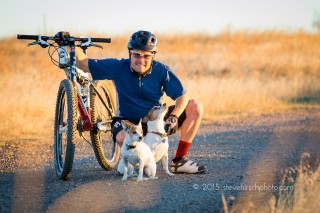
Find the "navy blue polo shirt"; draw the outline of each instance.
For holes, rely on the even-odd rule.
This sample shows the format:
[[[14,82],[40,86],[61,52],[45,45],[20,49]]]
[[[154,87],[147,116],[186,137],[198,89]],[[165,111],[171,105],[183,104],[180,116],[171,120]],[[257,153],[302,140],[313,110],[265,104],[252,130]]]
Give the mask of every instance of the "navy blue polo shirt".
[[[93,59],[89,59],[89,67],[93,80],[102,80],[106,79],[113,80],[116,88],[119,103],[118,110],[118,115],[119,115],[133,122],[137,122],[146,115],[151,108],[162,103],[162,97],[165,92],[168,96],[174,100],[180,96],[186,93],[186,91],[178,78],[169,67],[157,61],[153,60],[152,68],[146,75],[139,77],[130,67],[130,59],[122,59],[120,60],[112,58],[104,59],[97,60]]]

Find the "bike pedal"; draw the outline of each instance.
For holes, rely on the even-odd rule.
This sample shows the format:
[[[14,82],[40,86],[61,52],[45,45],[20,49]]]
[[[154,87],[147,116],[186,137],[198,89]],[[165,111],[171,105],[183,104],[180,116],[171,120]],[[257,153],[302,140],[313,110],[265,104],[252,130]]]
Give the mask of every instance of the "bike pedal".
[[[98,123],[95,125],[97,130],[104,132],[107,132],[108,130],[109,129],[105,126],[99,123]]]

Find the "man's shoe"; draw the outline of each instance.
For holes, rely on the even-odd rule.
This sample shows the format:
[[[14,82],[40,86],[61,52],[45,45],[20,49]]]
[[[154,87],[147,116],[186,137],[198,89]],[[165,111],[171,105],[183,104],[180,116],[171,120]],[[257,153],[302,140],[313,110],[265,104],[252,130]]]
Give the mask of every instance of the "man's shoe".
[[[188,173],[190,174],[203,173],[207,171],[207,167],[204,165],[200,165],[192,161],[185,157],[183,157],[178,161],[176,162],[172,161],[171,167],[171,171],[174,173]]]

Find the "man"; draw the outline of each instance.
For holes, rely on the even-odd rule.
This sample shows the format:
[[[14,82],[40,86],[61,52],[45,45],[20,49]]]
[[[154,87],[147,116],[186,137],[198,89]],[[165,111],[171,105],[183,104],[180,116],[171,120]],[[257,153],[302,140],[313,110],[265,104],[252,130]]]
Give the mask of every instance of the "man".
[[[171,168],[172,172],[181,173],[201,173],[206,171],[206,166],[200,165],[186,158],[189,147],[199,127],[203,111],[202,105],[194,100],[190,99],[188,94],[177,77],[169,67],[154,59],[158,48],[158,40],[151,32],[145,31],[138,31],[133,34],[128,43],[129,58],[120,60],[111,58],[107,59],[96,60],[87,58],[85,54],[82,53],[81,49],[77,49],[77,67],[86,72],[90,72],[94,80],[99,80],[108,79],[114,81],[119,101],[118,117],[114,119],[112,131],[114,139],[121,147],[124,140],[125,133],[121,125],[121,120],[125,119],[137,124],[148,112],[153,106],[162,104],[162,97],[164,92],[175,101],[175,105],[169,108],[168,114],[165,118],[165,128],[168,134],[174,134],[181,127],[181,136],[176,153],[175,157],[172,161]]]

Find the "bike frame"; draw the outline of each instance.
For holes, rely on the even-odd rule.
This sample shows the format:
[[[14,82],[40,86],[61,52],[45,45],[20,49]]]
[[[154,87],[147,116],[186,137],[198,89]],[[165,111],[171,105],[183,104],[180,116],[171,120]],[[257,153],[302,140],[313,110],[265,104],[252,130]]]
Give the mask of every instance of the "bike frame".
[[[80,114],[81,120],[83,122],[82,131],[88,131],[93,130],[94,126],[94,125],[91,120],[91,118],[90,99],[88,98],[90,90],[90,85],[92,84],[88,81],[87,81],[82,84],[80,84],[80,90],[79,92],[79,88],[76,84],[77,72],[81,72],[83,72],[78,69],[78,71],[77,71],[76,64],[75,41],[70,47],[70,53],[69,51],[70,59],[70,66],[64,69],[68,79],[73,83],[74,88],[77,92],[78,109]]]

